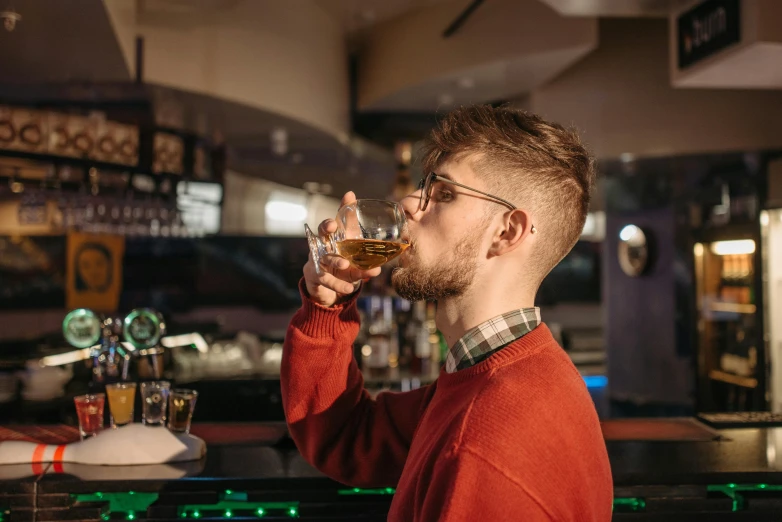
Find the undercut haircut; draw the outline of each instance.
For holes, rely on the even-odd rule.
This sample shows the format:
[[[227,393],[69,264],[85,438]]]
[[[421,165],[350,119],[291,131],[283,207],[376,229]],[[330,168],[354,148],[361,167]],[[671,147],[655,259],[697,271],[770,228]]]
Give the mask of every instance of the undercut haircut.
[[[589,208],[591,192],[596,180],[594,160],[575,131],[545,120],[536,115],[506,106],[498,107],[479,105],[456,109],[442,118],[426,139],[421,156],[424,175],[437,170],[445,161],[459,161],[467,158],[476,174],[485,180],[489,192],[512,202],[519,208],[526,210],[534,216],[534,224],[540,234],[532,268],[539,277],[539,282],[569,253],[581,235]]]

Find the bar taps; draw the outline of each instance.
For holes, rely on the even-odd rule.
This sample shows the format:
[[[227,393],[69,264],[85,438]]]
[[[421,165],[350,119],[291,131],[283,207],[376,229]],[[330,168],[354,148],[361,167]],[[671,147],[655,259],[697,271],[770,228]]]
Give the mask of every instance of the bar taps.
[[[122,374],[121,380],[127,380],[130,355],[121,345],[120,338],[122,331],[122,320],[118,317],[108,317],[103,318],[101,340],[100,344],[92,348],[91,355],[93,362],[93,381],[104,383],[107,378],[115,381],[120,374],[120,365]]]
[[[70,312],[63,322],[63,331],[66,341],[84,354],[78,359],[87,359],[91,361],[93,382],[102,384],[108,381],[120,380],[125,381],[129,380],[132,363],[137,362],[139,377],[158,379],[162,378],[164,348],[158,344],[165,331],[165,324],[161,315],[155,310],[148,308],[134,310],[124,317],[106,315],[100,317],[90,309],[77,309]]]

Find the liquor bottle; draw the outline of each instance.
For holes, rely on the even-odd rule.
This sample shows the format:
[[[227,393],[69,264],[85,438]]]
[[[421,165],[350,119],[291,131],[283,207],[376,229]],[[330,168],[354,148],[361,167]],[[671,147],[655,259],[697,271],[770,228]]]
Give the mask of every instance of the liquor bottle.
[[[392,322],[391,325],[389,339],[389,352],[387,360],[389,370],[399,368],[400,354],[399,332],[397,323]]]
[[[438,329],[437,334],[438,347],[440,355],[440,359],[441,363],[445,362],[449,348],[444,336]]]
[[[386,358],[386,362],[387,368],[397,368],[398,366],[400,348],[398,327],[394,320],[394,299],[390,296],[383,297],[383,320],[388,336],[388,354]]]
[[[442,349],[442,345],[441,340],[442,334],[437,328],[435,319],[436,313],[436,303],[427,303],[427,320],[426,322],[429,334],[428,338],[430,347],[431,357],[433,368],[438,368],[444,363],[446,354]]]
[[[384,299],[374,295],[370,300],[370,311],[371,320],[369,328],[369,336],[368,340],[371,351],[367,359],[367,367],[371,376],[376,377],[385,377],[388,373],[388,366],[391,347],[391,322],[387,320],[387,314],[384,310]]]
[[[411,324],[413,321],[413,315],[412,304],[407,300],[396,297],[394,299],[395,307],[394,322],[397,326],[397,337],[399,348],[399,354],[398,365],[401,370],[409,370],[411,362],[414,355],[414,338],[410,337]]]
[[[411,360],[410,369],[413,374],[427,374],[431,371],[432,355],[431,345],[429,341],[430,331],[427,321],[427,306],[426,302],[416,302],[413,306],[413,315],[408,327],[407,338],[412,341],[413,349],[413,354]]]

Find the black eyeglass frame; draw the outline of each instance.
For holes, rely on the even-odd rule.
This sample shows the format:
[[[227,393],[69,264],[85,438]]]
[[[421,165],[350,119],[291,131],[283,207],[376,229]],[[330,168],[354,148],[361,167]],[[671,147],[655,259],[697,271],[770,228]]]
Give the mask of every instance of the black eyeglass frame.
[[[418,188],[421,192],[419,203],[419,209],[422,211],[426,210],[432,193],[432,186],[435,181],[439,181],[453,185],[480,194],[508,207],[511,210],[515,210],[518,208],[510,202],[506,200],[493,195],[459,183],[431,172],[420,181]]]
[[[429,201],[431,197],[432,188],[434,181],[439,181],[453,185],[480,194],[497,202],[507,207],[511,210],[515,210],[519,209],[515,205],[508,201],[493,195],[462,184],[438,175],[434,172],[431,172],[419,182],[418,190],[421,191],[419,202],[419,210],[423,212],[428,206]],[[536,228],[533,224],[531,227],[531,233],[538,233]]]

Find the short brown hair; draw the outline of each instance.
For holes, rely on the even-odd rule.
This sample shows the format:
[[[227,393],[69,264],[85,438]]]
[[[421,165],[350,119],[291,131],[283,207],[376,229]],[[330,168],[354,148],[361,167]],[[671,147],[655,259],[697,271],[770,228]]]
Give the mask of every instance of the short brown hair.
[[[506,106],[498,107],[484,105],[459,108],[446,115],[431,132],[424,145],[422,159],[424,174],[435,170],[446,160],[456,160],[475,155],[470,164],[479,175],[484,176],[490,191],[533,213],[536,219],[535,225],[544,236],[535,269],[541,280],[562,260],[578,241],[589,209],[590,195],[596,177],[593,159],[575,131],[544,120],[536,115]]]

